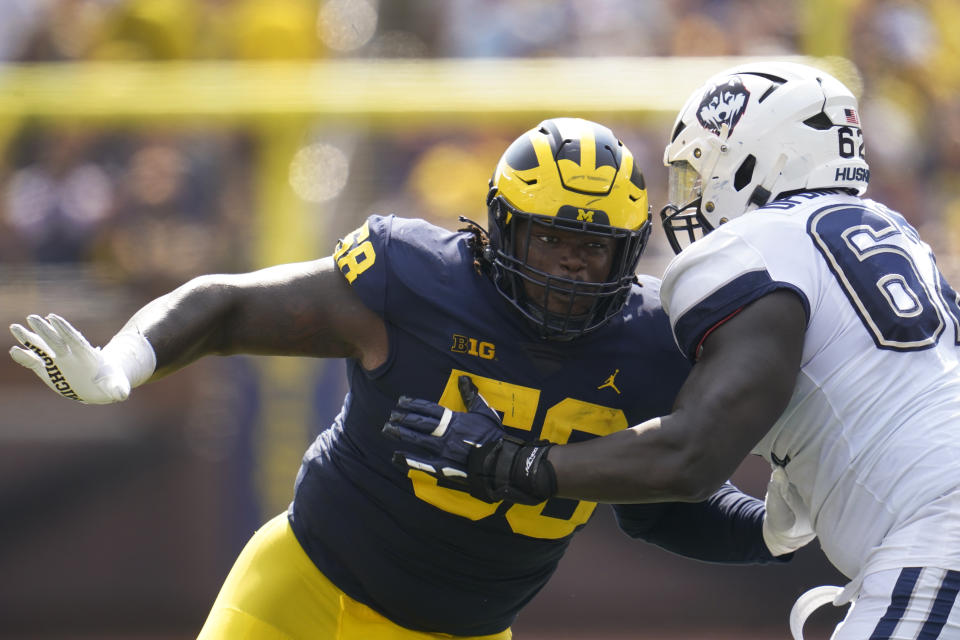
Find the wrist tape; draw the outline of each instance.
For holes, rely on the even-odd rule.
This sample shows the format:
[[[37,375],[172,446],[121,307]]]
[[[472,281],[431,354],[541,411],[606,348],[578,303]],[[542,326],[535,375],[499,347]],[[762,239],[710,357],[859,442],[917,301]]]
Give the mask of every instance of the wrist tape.
[[[153,375],[156,367],[156,356],[154,350],[148,340],[138,331],[128,329],[118,333],[101,349],[101,353],[105,360],[113,362],[123,371],[130,383],[131,388],[141,385]]]
[[[556,479],[552,465],[547,459],[547,454],[552,444],[544,440],[528,442],[506,435],[501,439],[489,442],[472,453],[469,459],[470,493],[487,502],[505,500],[519,504],[537,505],[551,497],[556,493]]]

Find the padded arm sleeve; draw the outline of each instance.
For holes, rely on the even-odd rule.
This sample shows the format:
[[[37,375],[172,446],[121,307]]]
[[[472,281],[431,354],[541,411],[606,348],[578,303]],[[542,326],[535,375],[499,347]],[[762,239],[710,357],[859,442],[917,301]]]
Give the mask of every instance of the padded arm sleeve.
[[[765,510],[763,501],[749,496],[727,481],[714,495],[701,503],[666,503],[613,505],[619,526],[629,536],[647,541],[674,553],[707,562],[741,564],[758,564],[786,562],[793,558],[793,554],[774,557],[766,547],[762,534],[762,524]]]

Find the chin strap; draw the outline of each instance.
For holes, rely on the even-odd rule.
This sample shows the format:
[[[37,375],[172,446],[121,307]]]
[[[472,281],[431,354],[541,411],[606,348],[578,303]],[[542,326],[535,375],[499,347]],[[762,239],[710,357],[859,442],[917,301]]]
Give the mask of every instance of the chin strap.
[[[773,193],[773,189],[774,185],[779,178],[787,160],[786,154],[780,154],[770,173],[755,188],[747,202],[747,211],[761,207],[768,203]]]

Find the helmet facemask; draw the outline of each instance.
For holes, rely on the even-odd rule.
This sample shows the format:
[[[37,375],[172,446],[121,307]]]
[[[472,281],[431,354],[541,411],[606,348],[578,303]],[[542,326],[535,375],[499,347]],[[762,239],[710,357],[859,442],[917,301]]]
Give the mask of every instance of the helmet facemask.
[[[651,228],[649,218],[637,231],[557,217],[531,214],[514,209],[501,197],[494,197],[490,204],[491,229],[496,224],[500,241],[492,252],[494,282],[498,290],[538,331],[542,337],[553,339],[571,339],[598,328],[619,313],[636,279],[635,272],[637,263],[648,239]],[[614,248],[610,268],[604,280],[591,282],[554,275],[533,266],[530,260],[531,239],[541,232],[554,230],[572,231],[599,239],[613,239]]]
[[[635,281],[636,266],[650,232],[649,208],[643,177],[631,153],[608,128],[576,117],[548,119],[513,142],[503,155],[495,171],[487,198],[490,242],[485,259],[497,290],[545,339],[572,339],[602,326],[620,312]],[[555,274],[568,272],[563,263],[570,259],[563,251],[551,255],[551,250],[536,243],[536,255],[531,253],[532,242],[539,243],[541,234],[546,241],[562,243],[558,247],[575,252],[574,263],[583,260],[582,272],[566,277]],[[608,251],[602,258],[610,267],[601,275],[600,254],[592,254],[593,249]],[[531,263],[531,255],[542,261],[547,271]],[[591,247],[590,238],[603,239],[603,246]],[[578,278],[594,278],[590,283]]]
[[[670,244],[675,253],[679,253],[682,249],[713,230],[713,226],[701,212],[700,208],[702,201],[702,180],[699,172],[686,161],[678,161],[671,164],[668,171],[668,204],[660,211],[661,221]]]

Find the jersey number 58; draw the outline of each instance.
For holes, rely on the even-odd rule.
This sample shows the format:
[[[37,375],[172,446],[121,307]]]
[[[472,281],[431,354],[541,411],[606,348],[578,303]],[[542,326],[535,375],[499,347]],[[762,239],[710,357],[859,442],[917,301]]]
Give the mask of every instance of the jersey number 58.
[[[450,374],[439,403],[453,410],[466,411],[456,385],[459,375],[469,375],[483,396],[493,408],[502,413],[504,426],[528,431],[532,430],[540,399],[540,390],[499,381],[454,369]],[[567,443],[574,428],[599,436],[625,429],[629,425],[621,410],[567,398],[547,409],[540,437],[559,444]],[[549,501],[538,505],[510,505],[503,514],[513,532],[535,538],[557,539],[571,534],[578,526],[587,522],[596,507],[596,502],[578,501],[571,516],[564,518],[555,517],[544,513]],[[441,509],[476,521],[494,515],[503,503],[486,503],[462,491],[439,486],[435,478],[421,471],[411,470],[408,475],[412,482],[415,494],[421,499]]]

